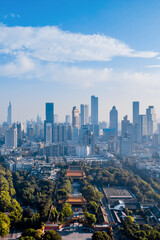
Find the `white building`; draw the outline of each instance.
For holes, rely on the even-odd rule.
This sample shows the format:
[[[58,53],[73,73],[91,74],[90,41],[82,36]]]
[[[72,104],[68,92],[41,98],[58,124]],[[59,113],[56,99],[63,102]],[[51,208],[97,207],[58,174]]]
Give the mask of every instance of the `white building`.
[[[91,154],[91,147],[87,146],[77,146],[76,149],[76,155],[79,157],[86,157]]]
[[[12,128],[14,127],[10,128],[7,130],[6,129],[5,136],[5,147],[8,148],[17,148],[17,128]]]

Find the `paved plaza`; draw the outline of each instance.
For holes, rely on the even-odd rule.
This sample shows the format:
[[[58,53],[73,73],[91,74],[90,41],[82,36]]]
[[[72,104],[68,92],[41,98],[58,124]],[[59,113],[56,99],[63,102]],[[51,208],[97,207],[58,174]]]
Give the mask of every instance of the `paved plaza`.
[[[76,228],[72,230],[68,230],[67,232],[67,230],[59,232],[62,237],[62,240],[92,240],[92,237],[93,233],[86,232],[84,231],[82,226],[79,227],[78,225]]]

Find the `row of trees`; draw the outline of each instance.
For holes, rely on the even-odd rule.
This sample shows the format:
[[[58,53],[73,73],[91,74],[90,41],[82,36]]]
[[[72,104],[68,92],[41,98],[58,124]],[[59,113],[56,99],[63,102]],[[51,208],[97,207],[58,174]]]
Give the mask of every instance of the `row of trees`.
[[[20,240],[62,240],[61,236],[55,231],[52,230],[48,231],[44,234],[43,234],[42,230],[38,229],[40,230],[30,229],[28,229],[23,232],[21,238],[20,236]]]
[[[125,234],[127,238],[131,239],[132,240],[159,240],[160,238],[160,231],[159,227],[156,227],[154,228],[146,224],[146,225],[141,226],[135,223],[134,222],[132,217],[127,217],[124,221],[123,226],[120,230],[120,232],[122,235],[123,236]]]
[[[150,183],[149,183],[144,180],[139,176],[135,174],[131,171],[122,169],[119,169],[115,167],[109,167],[101,169],[102,168],[93,168],[86,166],[86,169],[87,181],[93,184],[93,183],[102,186],[123,186],[128,188],[131,192],[135,194],[138,201],[142,202],[146,200],[154,200],[159,202],[160,205],[160,196],[157,192],[156,194],[155,192]],[[93,171],[94,173],[94,178],[93,175]]]
[[[30,175],[27,171],[20,171],[16,172],[13,172],[13,180],[17,195],[18,200],[24,205],[22,206],[29,206],[29,207],[37,210],[40,214],[41,221],[45,221],[47,219],[50,208],[52,204],[54,193],[55,188],[55,184],[53,181],[49,180],[42,180],[38,179],[38,177]]]
[[[4,236],[9,233],[9,229],[14,227],[21,221],[22,217],[22,212],[23,212],[22,208],[15,198],[14,199],[16,192],[13,185],[12,176],[11,171],[10,173],[9,169],[5,168],[0,164],[0,236]],[[7,215],[5,213],[6,211]]]
[[[68,199],[69,195],[72,191],[71,179],[64,177],[60,177],[62,178],[59,178],[57,186],[57,190],[56,194],[57,200],[61,200],[66,201]]]
[[[93,201],[99,203],[102,198],[103,198],[103,194],[99,191],[92,185],[85,180],[82,180],[82,194],[85,198],[87,201],[88,202]]]

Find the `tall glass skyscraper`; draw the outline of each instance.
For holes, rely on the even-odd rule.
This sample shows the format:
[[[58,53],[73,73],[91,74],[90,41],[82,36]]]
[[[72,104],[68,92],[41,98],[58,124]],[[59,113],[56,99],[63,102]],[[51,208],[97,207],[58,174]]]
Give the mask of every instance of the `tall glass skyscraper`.
[[[91,123],[94,125],[98,125],[98,97],[92,96],[91,97]]]
[[[72,110],[72,126],[75,127],[79,128],[79,110],[75,105]]]
[[[118,112],[115,106],[113,106],[111,111],[110,112],[110,128],[115,129],[116,137],[118,134]]]
[[[155,111],[154,106],[150,106],[146,109],[147,125],[147,135],[150,136],[151,136],[156,132],[157,128],[156,114]]]
[[[138,124],[139,108],[139,102],[135,101],[134,103],[133,101],[133,124]]]
[[[53,123],[54,123],[54,103],[46,103],[46,122]]]
[[[91,123],[93,126],[93,131],[96,137],[100,136],[99,135],[99,131],[98,118],[98,98],[99,97],[91,96]]]
[[[89,114],[88,105],[86,104],[81,104],[80,107],[80,112],[81,126],[84,125],[85,125],[89,123]]]
[[[44,139],[49,145],[52,141],[53,143],[53,132],[54,116],[54,103],[46,103],[46,120],[44,122]]]
[[[12,123],[12,109],[11,102],[9,102],[8,111],[7,118],[7,122],[10,126]]]

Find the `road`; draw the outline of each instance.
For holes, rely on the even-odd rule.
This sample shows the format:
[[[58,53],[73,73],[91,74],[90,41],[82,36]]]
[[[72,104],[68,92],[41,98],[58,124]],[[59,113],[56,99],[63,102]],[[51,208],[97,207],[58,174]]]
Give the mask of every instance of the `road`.
[[[111,213],[109,209],[109,207],[106,201],[105,197],[103,197],[102,202],[106,212],[108,220],[110,223],[113,223],[114,221],[111,215]],[[104,194],[102,188],[100,187],[99,186],[98,190],[103,193],[103,196]]]
[[[10,239],[14,240],[18,239],[21,235],[21,232],[16,233],[10,234],[9,234],[4,237],[1,237],[0,239],[3,240],[12,240]]]

